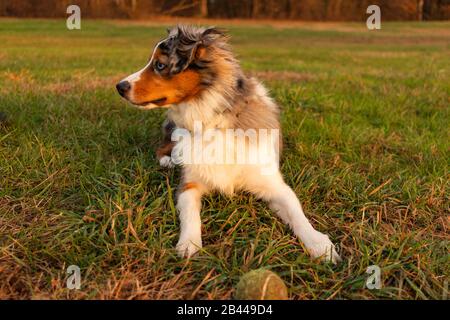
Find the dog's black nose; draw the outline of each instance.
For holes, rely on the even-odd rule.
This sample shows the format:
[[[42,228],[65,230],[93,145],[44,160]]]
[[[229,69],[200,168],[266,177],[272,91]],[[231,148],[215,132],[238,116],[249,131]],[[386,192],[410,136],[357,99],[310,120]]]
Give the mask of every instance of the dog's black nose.
[[[128,91],[130,90],[131,86],[129,82],[127,81],[120,81],[116,86],[116,88],[118,92],[121,96],[125,96]]]

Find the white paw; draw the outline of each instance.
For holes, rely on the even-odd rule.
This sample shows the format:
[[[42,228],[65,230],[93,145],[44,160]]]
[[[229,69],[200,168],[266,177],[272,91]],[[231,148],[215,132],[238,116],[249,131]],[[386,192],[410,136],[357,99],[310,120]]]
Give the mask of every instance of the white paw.
[[[317,231],[307,242],[305,240],[305,245],[308,251],[313,258],[319,258],[323,259],[328,262],[330,261],[336,264],[342,260],[336,251],[335,247],[327,235],[323,234]]]
[[[169,156],[164,156],[160,158],[159,161],[160,166],[169,168],[173,168],[174,167],[174,163],[172,162],[172,158]]]
[[[188,258],[192,256],[196,253],[202,248],[202,244],[201,237],[191,237],[189,238],[180,238],[176,246],[176,249],[179,256]]]

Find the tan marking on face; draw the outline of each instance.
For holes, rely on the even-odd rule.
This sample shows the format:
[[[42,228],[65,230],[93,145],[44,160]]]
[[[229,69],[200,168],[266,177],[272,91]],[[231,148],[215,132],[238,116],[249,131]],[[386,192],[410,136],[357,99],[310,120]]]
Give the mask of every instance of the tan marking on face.
[[[165,69],[159,75],[153,68],[153,64],[151,64],[142,72],[138,80],[133,84],[131,97],[134,104],[141,104],[159,99],[166,98],[165,101],[154,103],[160,106],[170,104],[176,104],[194,97],[200,90],[200,75],[198,72],[188,69],[180,73],[170,77],[164,74]],[[159,61],[164,64],[167,63],[167,56],[163,55],[159,49],[157,49],[153,57],[153,61]]]

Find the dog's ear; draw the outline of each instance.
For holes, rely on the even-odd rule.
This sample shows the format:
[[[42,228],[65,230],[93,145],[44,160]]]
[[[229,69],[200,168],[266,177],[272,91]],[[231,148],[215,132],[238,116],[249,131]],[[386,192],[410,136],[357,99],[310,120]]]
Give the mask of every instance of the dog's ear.
[[[184,71],[190,64],[196,61],[205,59],[208,47],[214,43],[218,43],[220,41],[224,43],[226,42],[226,35],[224,30],[215,27],[211,27],[206,29],[197,28],[180,24],[169,30],[169,35],[175,37],[176,41],[176,56],[172,57],[173,61],[169,65],[171,74],[175,74]]]
[[[214,27],[210,27],[203,31],[201,35],[200,40],[202,45],[206,46],[210,45],[216,41],[219,40],[226,41],[228,38],[226,31],[226,30],[220,28]]]
[[[228,38],[225,30],[214,27],[210,27],[201,32],[200,39],[194,49],[193,59],[201,59],[205,57],[207,49],[206,48],[216,42],[220,40],[225,42]]]
[[[200,44],[195,48],[193,59],[197,60],[201,60],[201,59],[205,58],[206,54],[206,47]]]
[[[169,30],[169,38],[173,38],[172,44],[175,48],[171,48],[172,52],[169,63],[169,69],[171,74],[175,74],[179,73],[183,71],[188,67],[191,62],[193,58],[198,41],[198,37],[195,32],[195,29],[189,26],[179,24]]]

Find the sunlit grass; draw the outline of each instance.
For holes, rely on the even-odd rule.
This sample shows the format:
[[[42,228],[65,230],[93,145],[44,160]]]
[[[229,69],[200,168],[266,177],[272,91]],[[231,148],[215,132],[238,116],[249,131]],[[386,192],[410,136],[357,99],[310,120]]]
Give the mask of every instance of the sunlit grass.
[[[261,77],[283,109],[282,119],[285,147],[281,166],[287,182],[295,190],[314,226],[338,243],[344,262],[336,267],[311,261],[293,234],[268,209],[265,204],[246,194],[240,194],[231,199],[215,194],[205,198],[202,214],[204,250],[189,262],[178,258],[173,248],[177,240],[179,225],[174,207],[174,196],[179,177],[179,170],[166,170],[158,166],[154,155],[164,115],[162,110],[147,112],[132,109],[115,93],[114,82],[144,65],[154,43],[165,35],[165,26],[85,21],[81,31],[68,31],[63,20],[10,20],[0,20],[0,112],[7,117],[0,125],[0,298],[231,298],[239,276],[250,269],[266,267],[278,272],[289,286],[291,297],[295,299],[349,298],[354,299],[389,298],[412,299],[441,298],[449,273],[449,162],[450,33],[448,23],[401,23],[383,24],[383,30],[370,32],[356,24],[311,24],[289,28],[233,25],[229,27],[234,47],[246,71]],[[373,264],[382,267],[383,288],[379,290],[364,289],[366,267]],[[73,263],[82,268],[82,290],[72,292],[65,287],[66,268]]]

